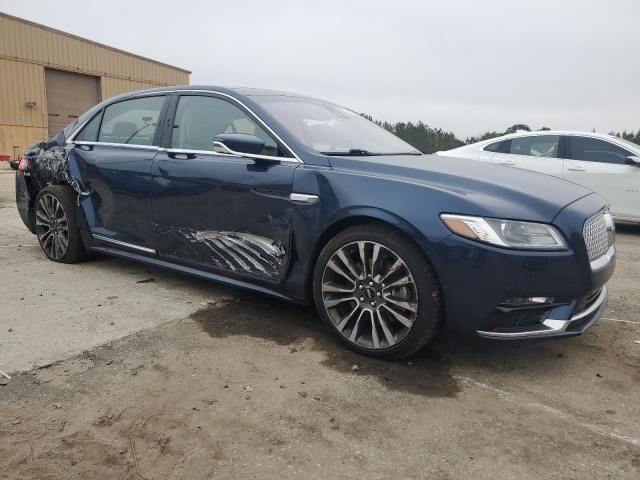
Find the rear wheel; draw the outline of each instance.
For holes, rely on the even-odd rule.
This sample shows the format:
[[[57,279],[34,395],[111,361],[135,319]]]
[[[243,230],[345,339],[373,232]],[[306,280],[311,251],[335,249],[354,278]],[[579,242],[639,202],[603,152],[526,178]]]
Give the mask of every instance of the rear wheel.
[[[433,337],[442,318],[441,297],[440,288],[432,267],[423,252],[408,238],[394,229],[381,224],[369,224],[350,228],[340,233],[327,244],[320,254],[314,273],[314,297],[317,308],[325,324],[350,348],[364,354],[381,357],[404,357],[420,349]]]
[[[62,185],[47,186],[39,192],[35,202],[35,226],[37,238],[44,253],[51,260],[63,263],[75,263],[86,259],[86,253],[81,240],[75,214],[76,210],[76,194],[70,187]]]

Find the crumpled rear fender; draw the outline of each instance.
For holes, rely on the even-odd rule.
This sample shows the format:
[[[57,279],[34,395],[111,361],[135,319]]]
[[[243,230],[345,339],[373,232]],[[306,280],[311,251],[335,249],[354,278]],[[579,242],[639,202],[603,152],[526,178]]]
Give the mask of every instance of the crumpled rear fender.
[[[57,142],[44,142],[32,146],[25,154],[29,161],[29,167],[28,172],[16,172],[16,203],[20,216],[24,223],[31,232],[35,234],[34,209],[35,199],[40,191],[48,185],[69,185],[79,196],[85,196],[89,193],[84,189],[72,145],[61,145]],[[82,214],[79,218],[85,219]],[[87,223],[81,220],[82,225]]]

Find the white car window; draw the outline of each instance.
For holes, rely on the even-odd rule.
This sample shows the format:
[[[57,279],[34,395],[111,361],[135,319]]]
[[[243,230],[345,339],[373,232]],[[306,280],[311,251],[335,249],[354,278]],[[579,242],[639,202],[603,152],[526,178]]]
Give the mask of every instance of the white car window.
[[[500,152],[504,153],[508,151],[509,150],[505,150],[505,147],[508,147],[509,140],[502,140],[500,141],[494,142],[487,145],[483,147],[484,152],[485,151],[494,152]]]
[[[618,164],[625,164],[628,156],[632,156],[632,153],[618,146],[606,141],[589,137],[568,136],[569,152],[569,159],[594,162]]]
[[[511,141],[509,153],[517,155],[523,155],[541,157],[556,158],[558,153],[558,146],[560,137],[556,135],[540,135],[538,136],[521,137],[513,138]]]

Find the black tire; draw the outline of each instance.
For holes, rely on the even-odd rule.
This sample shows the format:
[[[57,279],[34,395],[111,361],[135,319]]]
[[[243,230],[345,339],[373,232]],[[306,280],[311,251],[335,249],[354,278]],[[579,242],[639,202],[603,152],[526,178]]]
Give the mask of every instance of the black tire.
[[[321,252],[315,265],[313,283],[313,295],[317,310],[323,321],[342,343],[352,350],[369,356],[391,358],[402,358],[416,352],[429,342],[436,333],[443,319],[443,311],[440,286],[432,266],[422,250],[409,238],[395,229],[385,225],[372,223],[355,226],[341,232],[328,242]],[[393,287],[412,289],[405,294],[413,298],[414,303],[406,304],[414,309],[417,304],[417,311],[411,313],[413,321],[410,327],[399,326],[398,337],[402,332],[404,336],[394,344],[390,341],[385,345],[384,337],[389,330],[389,319],[393,320],[393,316],[384,313],[386,320],[382,319],[381,311],[391,304],[383,305],[393,293],[384,290],[385,283],[367,282],[365,266],[359,270],[366,283],[363,291],[363,285],[354,283],[355,292],[335,294],[356,297],[347,301],[346,310],[361,308],[368,311],[371,332],[369,341],[364,334],[359,344],[357,332],[354,341],[347,337],[345,331],[349,314],[336,318],[335,306],[327,307],[325,301],[327,295],[334,295],[323,289],[323,278],[325,282],[324,288],[333,288],[336,284],[327,281],[327,275],[335,275],[335,271],[328,266],[328,262],[333,259],[335,265],[338,252],[349,252],[343,249],[355,248],[360,249],[360,245],[364,245],[363,250],[371,252],[374,247],[380,252],[384,246],[388,251],[389,258],[393,259],[392,253],[405,264],[392,275],[402,275],[401,268],[409,273],[403,277],[411,280],[410,287]],[[368,263],[374,280],[382,278],[382,274],[376,274],[374,265],[381,260],[367,260],[367,254],[355,253],[355,262],[351,265],[356,268],[357,258],[366,258],[360,265]],[[364,303],[359,304],[364,296],[358,297],[361,291],[366,292],[370,296]],[[372,258],[380,259],[379,254],[372,254]],[[374,348],[374,335],[379,345]],[[342,334],[338,325],[344,325]],[[359,328],[354,325],[350,333]],[[386,324],[386,331],[382,327],[382,322]],[[375,283],[376,287],[367,287]],[[409,333],[403,333],[406,327]],[[370,341],[371,345],[362,344]],[[347,277],[339,275],[339,279]],[[397,303],[392,308],[397,309]],[[342,261],[343,269],[346,264]],[[380,302],[374,307],[376,301]]]
[[[34,206],[34,222],[39,243],[46,256],[51,260],[56,262],[69,264],[76,263],[83,261],[87,258],[87,253],[81,239],[78,223],[76,217],[76,204],[77,194],[72,188],[66,185],[50,185],[41,190],[37,195]],[[66,245],[62,241],[62,247],[56,250],[52,251],[52,247],[47,243],[43,241],[49,237],[45,236],[48,228],[38,224],[43,221],[38,209],[40,203],[45,201],[52,202],[52,196],[59,204],[58,212],[62,209],[66,223],[68,238]],[[64,234],[62,226],[64,222],[60,222],[60,235]]]

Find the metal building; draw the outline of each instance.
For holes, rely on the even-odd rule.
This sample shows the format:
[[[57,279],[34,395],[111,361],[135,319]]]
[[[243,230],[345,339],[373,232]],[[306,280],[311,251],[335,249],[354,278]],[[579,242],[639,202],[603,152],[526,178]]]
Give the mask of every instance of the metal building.
[[[96,103],[120,93],[152,87],[188,84],[190,71],[169,65],[9,15],[0,12],[0,160],[7,160],[19,154],[31,145],[56,134],[59,130]]]

